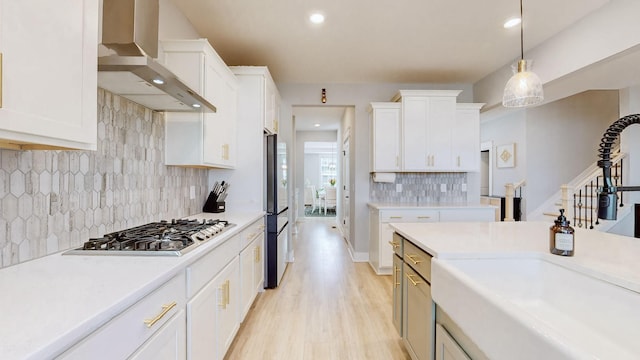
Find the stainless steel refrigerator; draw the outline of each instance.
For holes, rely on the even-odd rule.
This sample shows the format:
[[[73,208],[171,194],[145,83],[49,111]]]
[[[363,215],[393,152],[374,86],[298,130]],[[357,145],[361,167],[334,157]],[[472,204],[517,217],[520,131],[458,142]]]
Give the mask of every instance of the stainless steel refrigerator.
[[[277,135],[265,135],[265,144],[266,164],[265,168],[266,184],[266,231],[265,258],[265,288],[274,288],[279,285],[287,265],[286,259],[288,248],[288,212],[286,143],[277,141]]]

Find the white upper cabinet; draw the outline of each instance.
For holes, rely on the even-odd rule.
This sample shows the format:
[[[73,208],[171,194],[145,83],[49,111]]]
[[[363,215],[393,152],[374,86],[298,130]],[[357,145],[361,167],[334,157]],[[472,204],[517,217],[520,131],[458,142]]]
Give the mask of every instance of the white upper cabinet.
[[[264,132],[271,134],[277,134],[279,130],[279,120],[281,99],[277,88],[273,80],[267,67],[263,66],[232,66],[231,69],[236,76],[244,83],[241,103],[243,116],[252,118],[257,117],[264,126]]]
[[[97,55],[98,33],[98,0],[63,2],[44,0],[0,0],[0,101],[0,147],[19,149],[61,148],[95,150],[97,141]]]
[[[389,114],[384,127],[377,124],[372,125],[372,171],[417,172],[470,172],[479,171],[480,152],[479,111],[484,104],[457,104],[456,99],[461,90],[400,90],[393,99],[400,107],[398,125],[394,127]],[[395,154],[399,152],[400,166],[396,168],[392,167]],[[398,148],[395,147],[397,130],[399,134]],[[379,159],[385,159],[383,167]]]
[[[162,41],[164,52],[164,64],[188,85],[200,92],[203,97],[216,106],[216,113],[208,112],[190,113],[168,112],[165,119],[166,140],[165,163],[171,165],[202,167],[233,168],[236,164],[236,124],[237,102],[237,79],[211,46],[206,39],[188,40]]]
[[[375,102],[370,104],[370,114],[371,132],[372,136],[371,141],[371,172],[395,172],[401,170],[401,155],[400,151],[401,131],[401,104],[392,102]]]
[[[455,119],[456,103],[456,98],[460,91],[455,90],[437,91],[401,90],[394,99],[401,102],[402,108],[403,170],[415,172],[436,171],[445,171],[451,168],[451,150],[452,128]]]
[[[452,135],[452,154],[453,168],[458,171],[463,171],[476,172],[480,170],[480,125],[479,112],[484,104],[478,103],[458,103],[455,116],[454,131]]]
[[[267,132],[273,134],[277,134],[279,130],[279,121],[280,103],[280,99],[278,91],[272,78],[268,70],[265,74],[265,118],[264,127]]]

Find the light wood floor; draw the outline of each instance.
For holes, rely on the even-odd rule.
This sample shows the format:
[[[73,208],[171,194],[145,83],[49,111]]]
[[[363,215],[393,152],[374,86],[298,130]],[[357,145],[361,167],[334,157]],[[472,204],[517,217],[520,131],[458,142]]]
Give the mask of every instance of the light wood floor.
[[[346,243],[337,229],[331,227],[336,219],[306,218],[304,223],[298,223],[298,233],[295,237],[295,262],[289,264],[281,285],[275,290],[266,290],[256,299],[250,312],[240,329],[225,359],[259,360],[316,360],[334,359],[365,360],[410,359],[392,323],[391,317],[392,307],[391,276],[377,276],[367,263],[352,263]]]

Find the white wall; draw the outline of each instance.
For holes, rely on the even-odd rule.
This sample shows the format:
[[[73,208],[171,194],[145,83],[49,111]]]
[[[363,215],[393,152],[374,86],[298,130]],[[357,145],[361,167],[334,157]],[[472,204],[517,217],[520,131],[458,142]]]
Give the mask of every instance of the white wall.
[[[516,182],[525,179],[526,183],[522,193],[525,206],[523,210],[525,214],[536,209],[550,196],[559,190],[561,185],[568,182],[597,160],[597,151],[601,136],[609,125],[618,118],[618,91],[588,91],[571,97],[537,107],[515,111],[497,119],[481,123],[481,141],[493,141],[494,146],[515,142],[516,163],[514,168],[493,168],[493,189],[496,196],[505,196],[505,183]],[[500,156],[496,151],[494,156]]]
[[[179,39],[195,39],[200,38],[200,36],[193,26],[174,4],[172,0],[159,0],[159,33],[158,35],[160,40]]]
[[[567,183],[599,159],[597,151],[601,137],[609,125],[618,119],[618,91],[589,91],[542,106],[527,110],[526,152],[528,156],[527,165],[527,192],[526,208],[528,213],[538,207],[552,194],[558,191],[563,183]]]
[[[493,148],[490,154],[494,157],[492,173],[493,178],[492,187],[494,196],[505,196],[505,183],[516,183],[527,177],[526,164],[527,160],[526,141],[526,114],[525,110],[511,112],[508,116],[504,116],[488,122],[482,122],[480,128],[480,142],[493,141]],[[515,143],[515,167],[509,168],[495,168],[497,163],[496,158],[498,155],[495,147]]]
[[[369,190],[369,126],[367,108],[368,104],[373,101],[389,101],[396,92],[401,89],[425,89],[464,90],[458,97],[458,102],[472,102],[473,98],[471,84],[315,84],[294,84],[276,83],[282,97],[281,122],[292,119],[292,106],[303,106],[308,105],[323,106],[320,100],[321,89],[325,88],[327,92],[327,102],[325,106],[355,106],[354,124],[351,128],[351,156],[350,163],[352,180],[350,197],[352,201],[351,218],[359,221],[353,221],[350,229],[351,251],[357,254],[368,252],[368,243],[369,231],[367,206]]]

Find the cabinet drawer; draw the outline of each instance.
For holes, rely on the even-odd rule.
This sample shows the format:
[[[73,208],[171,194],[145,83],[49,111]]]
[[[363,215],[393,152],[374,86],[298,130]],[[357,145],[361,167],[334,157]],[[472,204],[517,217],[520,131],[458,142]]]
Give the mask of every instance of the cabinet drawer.
[[[384,223],[387,222],[399,222],[397,223],[406,222],[439,222],[439,212],[436,210],[416,210],[412,209],[410,210],[396,210],[380,211],[380,221]]]
[[[186,270],[186,286],[187,298],[191,298],[232,260],[237,257],[240,251],[240,234],[236,234],[205,255]]]
[[[404,238],[398,234],[394,232],[393,234],[393,238],[390,245],[391,245],[395,254],[402,258],[404,253],[403,247],[404,243]]]
[[[185,284],[184,273],[181,273],[159,288],[139,301],[128,309],[81,341],[59,358],[63,359],[123,359],[127,358],[174,316],[185,308]]]
[[[403,259],[407,264],[421,275],[425,279],[430,282],[431,280],[431,260],[432,256],[405,239],[403,242]]]
[[[241,239],[241,249],[245,248],[254,240],[260,235],[264,233],[265,226],[263,221],[265,220],[261,219],[256,221],[248,226],[248,227],[241,231],[240,235]]]

